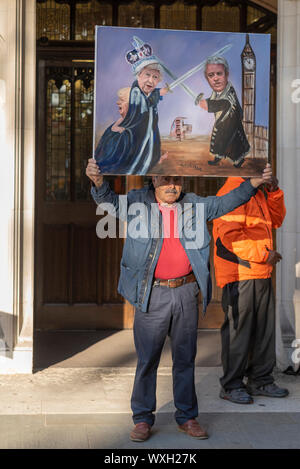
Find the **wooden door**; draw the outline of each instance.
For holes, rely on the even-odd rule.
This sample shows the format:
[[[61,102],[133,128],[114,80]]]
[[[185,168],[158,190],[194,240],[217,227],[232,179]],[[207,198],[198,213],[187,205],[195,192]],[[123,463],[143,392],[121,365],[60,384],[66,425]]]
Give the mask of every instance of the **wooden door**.
[[[90,195],[90,183],[85,174],[86,161],[92,153],[93,83],[93,62],[81,61],[65,58],[61,60],[40,60],[38,64],[37,152],[36,183],[36,223],[35,328],[40,329],[75,329],[124,328],[133,313],[117,292],[120,261],[123,243],[122,239],[99,239],[96,235],[96,224],[100,217],[96,215],[96,206]],[[126,179],[119,177],[111,178],[111,184],[118,193],[125,193]]]
[[[131,328],[133,324],[134,310],[117,292],[120,260],[123,246],[123,239],[99,239],[96,235],[96,225],[99,218],[96,214],[96,207],[90,195],[90,184],[85,172],[88,157],[92,152],[93,61],[79,60],[68,58],[56,60],[41,58],[38,63],[37,155],[36,178],[36,225],[35,328],[43,330],[52,329],[114,329]],[[211,328],[220,327],[223,317],[220,305],[220,290],[216,287],[213,274],[213,299],[204,320],[200,313],[199,328]],[[215,194],[223,179],[200,178],[186,178],[185,189],[204,195]],[[145,178],[137,176],[128,177],[111,177],[110,182],[116,193],[124,193],[131,189],[143,186]]]
[[[199,314],[198,329],[216,329],[220,328],[224,320],[224,314],[221,305],[222,290],[217,286],[214,273],[213,250],[212,227],[212,221],[208,225],[208,229],[211,236],[210,249],[210,267],[212,283],[212,299],[207,309],[207,313],[203,318],[202,313],[202,302],[201,293],[199,296]],[[208,177],[186,177],[184,181],[184,190],[187,192],[194,192],[199,195],[206,197],[207,196],[215,195],[223,184],[224,184],[225,180],[224,178]]]
[[[95,234],[96,217],[94,204],[88,196],[88,182],[84,175],[86,160],[91,151],[92,137],[92,118],[90,112],[92,97],[92,59],[94,55],[93,34],[93,24],[103,24],[130,27],[156,27],[178,29],[201,29],[261,32],[275,32],[276,14],[247,5],[241,9],[214,1],[212,5],[203,5],[210,2],[171,1],[147,2],[135,1],[81,2],[53,2],[45,7],[45,0],[39,0],[37,6],[37,27],[39,42],[38,49],[38,83],[36,199],[36,227],[35,326],[42,329],[132,327],[134,310],[118,295],[116,290],[123,240],[99,240]],[[199,328],[217,328],[222,324],[223,314],[220,304],[221,291],[216,286],[213,271],[213,262],[211,249],[211,267],[213,286],[213,297],[204,320],[200,314]],[[223,181],[215,178],[187,178],[188,189],[203,195],[214,195]],[[276,48],[272,48],[272,68],[273,82],[271,92],[271,156],[275,167],[276,119],[276,85],[275,80]],[[112,178],[111,183],[118,193],[144,184],[141,177]],[[224,20],[216,25],[216,18]]]

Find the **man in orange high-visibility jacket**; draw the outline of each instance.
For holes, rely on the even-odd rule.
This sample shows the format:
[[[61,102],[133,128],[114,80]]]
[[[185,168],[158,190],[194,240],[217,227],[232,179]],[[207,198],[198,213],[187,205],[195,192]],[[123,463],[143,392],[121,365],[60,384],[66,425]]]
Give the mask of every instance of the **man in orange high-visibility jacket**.
[[[223,288],[222,305],[225,315],[224,323],[221,329],[223,377],[220,379],[221,387],[220,397],[235,403],[244,404],[253,403],[252,395],[261,395],[271,397],[286,397],[289,390],[278,387],[274,382],[272,372],[275,365],[275,305],[271,279],[273,267],[281,260],[281,255],[273,249],[272,228],[280,228],[286,213],[283,190],[279,189],[277,179],[273,178],[272,183],[267,187],[258,190],[256,195],[248,202],[231,212],[213,221],[214,253],[215,274],[217,285]],[[217,195],[221,196],[239,186],[245,179],[239,177],[229,177]],[[248,380],[246,386],[243,380],[247,376]]]

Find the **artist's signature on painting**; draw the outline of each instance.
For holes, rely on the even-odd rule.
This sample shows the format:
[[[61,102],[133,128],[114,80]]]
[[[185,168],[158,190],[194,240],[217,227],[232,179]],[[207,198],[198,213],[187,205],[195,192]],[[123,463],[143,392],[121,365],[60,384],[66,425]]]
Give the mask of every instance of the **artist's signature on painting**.
[[[197,164],[198,163],[187,162],[181,161],[183,162],[178,162],[178,166],[182,167],[195,169],[201,171],[202,171],[202,167]]]

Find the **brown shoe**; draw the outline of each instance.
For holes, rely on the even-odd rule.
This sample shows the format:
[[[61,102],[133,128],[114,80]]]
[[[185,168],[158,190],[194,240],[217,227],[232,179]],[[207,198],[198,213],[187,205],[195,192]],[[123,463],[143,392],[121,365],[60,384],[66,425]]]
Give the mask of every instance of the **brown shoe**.
[[[179,425],[178,428],[179,431],[184,432],[190,436],[197,439],[207,439],[208,437],[207,433],[202,429],[198,422],[194,419],[190,419],[182,425]]]
[[[141,423],[137,423],[133,429],[130,434],[130,438],[132,441],[139,442],[143,442],[147,440],[150,436],[151,431],[151,427],[148,423],[144,422],[139,422]]]

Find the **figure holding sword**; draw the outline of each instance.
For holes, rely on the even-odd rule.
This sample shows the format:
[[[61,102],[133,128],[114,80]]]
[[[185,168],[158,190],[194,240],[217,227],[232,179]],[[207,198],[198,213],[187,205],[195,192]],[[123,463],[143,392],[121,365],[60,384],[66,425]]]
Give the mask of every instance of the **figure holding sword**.
[[[202,109],[215,114],[215,122],[211,136],[210,151],[214,156],[214,160],[208,160],[208,165],[218,165],[223,158],[228,158],[232,161],[234,168],[240,168],[243,164],[246,156],[250,149],[250,146],[245,133],[242,122],[243,116],[243,112],[232,84],[228,81],[229,69],[228,63],[224,57],[213,56],[206,59],[204,74],[209,84],[213,91],[211,97],[205,100],[200,100],[198,104]]]
[[[133,83],[130,90],[128,110],[122,121],[121,126],[113,124],[106,129],[97,146],[95,153],[95,159],[102,173],[113,174],[147,174],[166,155],[161,155],[160,137],[158,125],[158,112],[157,107],[159,102],[169,91],[167,86],[160,89],[156,87],[162,79],[164,70],[158,58],[152,54],[152,47],[135,36],[133,40],[134,49],[126,53],[126,60],[131,66],[136,79]]]

